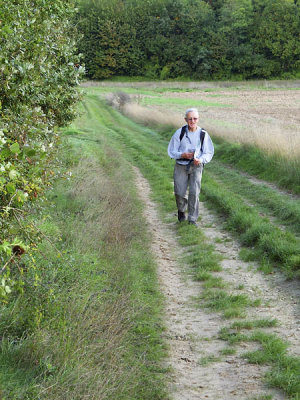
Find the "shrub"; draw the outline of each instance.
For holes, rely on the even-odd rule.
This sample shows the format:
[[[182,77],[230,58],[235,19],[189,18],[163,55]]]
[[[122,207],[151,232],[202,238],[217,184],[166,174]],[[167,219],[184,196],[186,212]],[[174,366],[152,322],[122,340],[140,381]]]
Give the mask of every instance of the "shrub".
[[[76,87],[83,69],[79,65],[79,58],[75,54],[74,32],[70,22],[75,10],[72,0],[55,0],[48,2],[41,0],[16,0],[12,2],[1,2],[0,7],[1,22],[0,27],[0,96],[1,100],[0,105],[0,230],[0,261],[2,265],[1,271],[0,298],[6,299],[13,286],[23,291],[23,284],[19,272],[14,273],[10,268],[13,262],[17,267],[13,271],[25,271],[19,259],[25,251],[30,251],[23,242],[29,240],[31,228],[25,229],[22,225],[23,204],[41,195],[44,188],[48,186],[53,174],[48,168],[58,139],[56,128],[64,125],[73,119],[76,114],[75,106],[80,97]]]

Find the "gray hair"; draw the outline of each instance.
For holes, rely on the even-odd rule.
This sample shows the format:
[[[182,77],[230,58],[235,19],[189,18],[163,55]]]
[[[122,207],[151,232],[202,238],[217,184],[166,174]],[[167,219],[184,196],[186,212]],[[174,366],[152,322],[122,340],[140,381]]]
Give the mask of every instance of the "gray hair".
[[[185,118],[187,118],[187,116],[190,112],[194,112],[198,114],[199,117],[199,113],[197,108],[190,108],[186,110],[185,113]]]

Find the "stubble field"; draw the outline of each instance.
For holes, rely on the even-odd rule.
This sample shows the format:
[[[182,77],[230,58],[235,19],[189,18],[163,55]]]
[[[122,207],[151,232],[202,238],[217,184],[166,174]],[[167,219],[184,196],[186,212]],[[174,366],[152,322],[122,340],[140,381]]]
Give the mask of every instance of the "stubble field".
[[[183,114],[186,108],[197,107],[200,113],[200,124],[215,136],[223,137],[230,141],[257,145],[268,152],[275,152],[290,158],[297,158],[300,154],[300,83],[297,81],[287,82],[234,83],[162,83],[118,83],[111,82],[94,83],[86,82],[83,86],[93,87],[95,93],[106,96],[111,92],[124,92],[130,95],[131,103],[125,106],[126,114],[143,123],[155,123],[177,127],[183,124]]]

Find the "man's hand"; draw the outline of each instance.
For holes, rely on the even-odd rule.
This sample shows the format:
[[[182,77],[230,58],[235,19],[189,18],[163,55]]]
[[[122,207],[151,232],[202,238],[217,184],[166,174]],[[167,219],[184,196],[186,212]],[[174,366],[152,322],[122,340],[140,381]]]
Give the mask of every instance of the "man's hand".
[[[181,158],[186,159],[193,159],[194,155],[194,152],[185,152],[187,153],[182,153],[181,156]]]
[[[199,164],[200,166],[201,162],[199,159],[195,158],[193,161],[194,165],[198,166]]]

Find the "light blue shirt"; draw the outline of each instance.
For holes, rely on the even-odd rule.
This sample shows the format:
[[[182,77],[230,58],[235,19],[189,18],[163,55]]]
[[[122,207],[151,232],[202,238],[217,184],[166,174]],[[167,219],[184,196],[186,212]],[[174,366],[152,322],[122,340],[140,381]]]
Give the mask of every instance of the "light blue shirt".
[[[212,141],[210,137],[206,131],[203,143],[203,150],[201,153],[200,134],[201,128],[197,126],[197,130],[193,132],[187,130],[180,142],[181,127],[175,132],[170,141],[168,147],[168,154],[171,158],[175,159],[178,164],[187,165],[189,162],[189,160],[180,160],[182,153],[190,152],[194,152],[194,158],[198,158],[203,165],[210,162],[214,154],[214,149]]]

